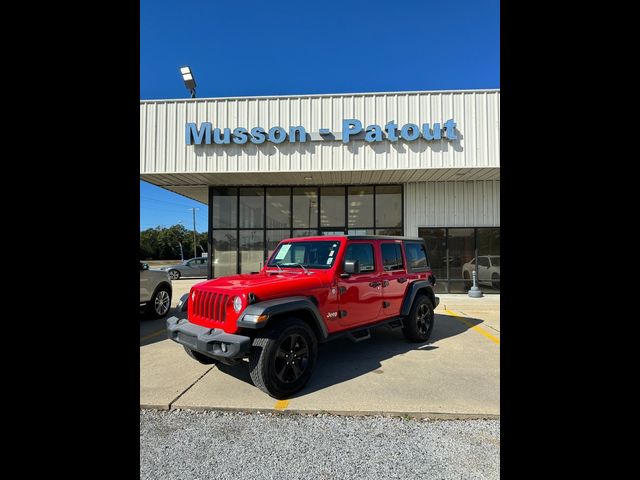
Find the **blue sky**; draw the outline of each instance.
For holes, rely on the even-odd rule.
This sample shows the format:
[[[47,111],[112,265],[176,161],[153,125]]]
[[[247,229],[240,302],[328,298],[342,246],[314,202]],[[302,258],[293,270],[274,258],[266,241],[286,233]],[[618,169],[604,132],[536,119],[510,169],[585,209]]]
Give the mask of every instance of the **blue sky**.
[[[140,99],[182,98],[189,97],[177,69],[183,65],[190,65],[197,82],[197,96],[202,97],[452,89],[499,88],[499,1],[460,0],[456,2],[408,0],[402,2],[325,0],[321,2],[283,0],[270,2],[247,0],[243,2],[185,0],[181,1],[140,0]],[[206,206],[141,181],[141,229],[156,225],[170,225],[183,221],[187,228],[192,228],[191,205],[200,208],[196,219],[198,231],[206,231]]]

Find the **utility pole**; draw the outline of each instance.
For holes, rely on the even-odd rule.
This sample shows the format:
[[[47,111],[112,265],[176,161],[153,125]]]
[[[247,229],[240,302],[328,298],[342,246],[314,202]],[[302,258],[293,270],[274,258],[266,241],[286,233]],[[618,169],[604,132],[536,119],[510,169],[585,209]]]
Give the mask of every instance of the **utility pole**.
[[[193,243],[194,253],[194,257],[197,257],[196,235],[196,221],[195,212],[198,208],[192,207],[193,217]]]

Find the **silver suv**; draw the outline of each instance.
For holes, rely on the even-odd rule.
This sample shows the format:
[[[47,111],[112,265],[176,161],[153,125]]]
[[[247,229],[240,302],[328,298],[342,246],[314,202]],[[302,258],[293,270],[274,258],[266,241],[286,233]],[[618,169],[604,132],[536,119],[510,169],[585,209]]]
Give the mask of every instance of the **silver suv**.
[[[144,305],[146,314],[152,318],[161,318],[167,315],[171,305],[172,289],[171,280],[168,273],[165,271],[150,269],[148,264],[140,262],[140,307]]]

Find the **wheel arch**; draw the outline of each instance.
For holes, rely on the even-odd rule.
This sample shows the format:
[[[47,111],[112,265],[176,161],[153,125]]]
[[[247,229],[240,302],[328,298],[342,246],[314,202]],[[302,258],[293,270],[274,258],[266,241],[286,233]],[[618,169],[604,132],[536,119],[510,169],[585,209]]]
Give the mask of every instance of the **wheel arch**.
[[[420,294],[426,295],[430,300],[434,309],[437,305],[436,298],[431,284],[427,281],[416,281],[409,285],[403,303],[401,310],[401,315],[408,316],[416,297]]]
[[[163,281],[157,285],[152,294],[149,300],[150,301],[154,298],[156,294],[161,288],[162,287],[167,287],[171,299],[173,298],[172,291],[172,286],[169,282]]]

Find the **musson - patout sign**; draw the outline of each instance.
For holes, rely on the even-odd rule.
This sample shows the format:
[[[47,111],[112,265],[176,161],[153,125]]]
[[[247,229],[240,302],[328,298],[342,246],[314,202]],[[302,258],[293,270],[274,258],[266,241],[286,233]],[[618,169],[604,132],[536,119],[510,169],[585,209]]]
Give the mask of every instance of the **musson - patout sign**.
[[[407,123],[401,127],[393,121],[386,123],[384,128],[376,124],[369,125],[363,129],[362,122],[356,119],[343,119],[341,132],[332,132],[327,128],[322,128],[317,132],[307,132],[303,126],[291,126],[288,130],[279,126],[272,127],[268,131],[261,127],[255,127],[250,130],[240,127],[232,130],[228,128],[214,128],[210,122],[201,122],[200,127],[195,123],[186,123],[185,134],[185,141],[187,145],[236,144],[240,145],[248,143],[261,144],[266,141],[276,144],[284,143],[287,139],[289,143],[313,141],[336,141],[341,139],[342,143],[347,144],[353,140],[363,140],[368,143],[386,141],[395,142],[401,139],[408,141],[414,141],[420,138],[429,141],[434,141],[444,139],[451,141],[457,140],[456,129],[456,122],[452,119],[447,120],[441,128],[441,123],[424,123],[420,126],[413,123]]]

